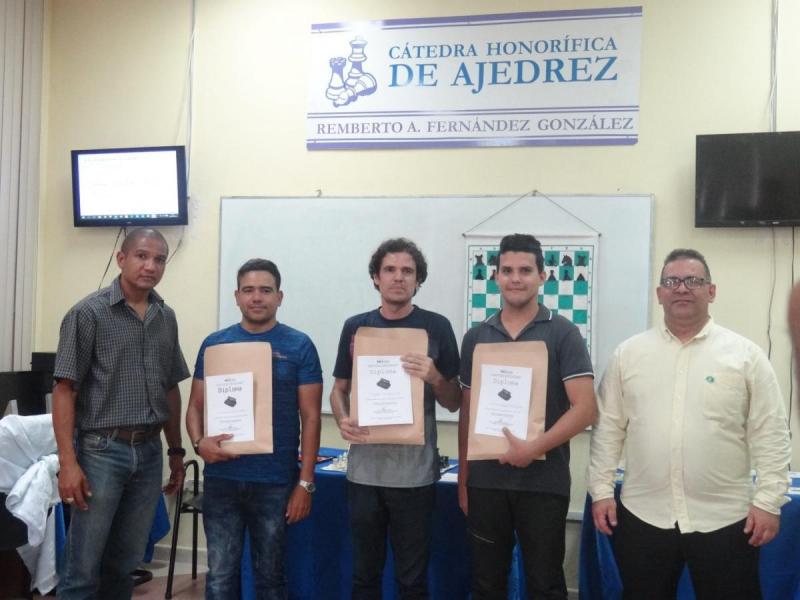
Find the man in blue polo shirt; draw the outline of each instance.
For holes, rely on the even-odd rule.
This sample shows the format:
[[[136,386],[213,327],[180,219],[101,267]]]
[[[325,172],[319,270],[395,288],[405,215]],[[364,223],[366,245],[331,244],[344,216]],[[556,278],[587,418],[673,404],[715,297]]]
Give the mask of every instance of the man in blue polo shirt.
[[[238,270],[235,297],[242,315],[241,322],[207,336],[199,350],[186,418],[187,428],[196,452],[205,461],[203,506],[204,526],[207,540],[209,572],[206,583],[206,599],[225,599],[238,597],[241,558],[245,527],[249,531],[257,598],[284,599],[288,597],[283,558],[287,525],[303,519],[310,514],[315,462],[319,447],[322,382],[320,362],[315,346],[307,335],[277,321],[276,314],[284,296],[280,289],[281,277],[276,265],[267,259],[250,259]],[[220,445],[229,435],[205,437],[203,431],[204,384],[204,352],[209,346],[241,342],[269,342],[272,350],[273,454],[232,456],[223,452]],[[298,437],[303,457],[298,478]]]
[[[503,298],[503,309],[466,333],[462,346],[460,378],[462,385],[462,406],[459,423],[459,504],[467,516],[472,554],[473,599],[478,600],[507,598],[507,581],[516,534],[521,545],[528,597],[567,599],[567,592],[563,569],[565,549],[565,527],[570,493],[569,440],[593,422],[596,414],[592,365],[586,345],[577,328],[565,318],[553,314],[537,301],[539,289],[545,279],[543,255],[540,243],[530,234],[512,234],[501,239],[496,280]],[[548,362],[545,432],[530,442],[518,439],[505,429],[510,448],[499,460],[466,460],[473,357],[476,344],[513,342],[518,341],[543,341],[547,346]]]

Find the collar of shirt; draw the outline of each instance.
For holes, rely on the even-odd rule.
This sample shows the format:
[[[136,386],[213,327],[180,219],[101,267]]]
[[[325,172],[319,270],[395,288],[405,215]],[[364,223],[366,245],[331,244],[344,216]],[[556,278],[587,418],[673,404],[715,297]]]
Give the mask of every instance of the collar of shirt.
[[[519,339],[526,331],[535,326],[537,322],[552,321],[552,313],[548,308],[541,304],[539,304],[539,309],[533,320],[521,330],[517,337]],[[511,337],[503,325],[501,319],[502,309],[501,311],[493,315],[486,320],[487,324],[497,330],[510,339]]]
[[[121,288],[120,276],[117,276],[113,281],[110,287],[109,303],[112,306],[126,301]],[[149,292],[148,303],[153,304],[164,305],[164,300],[154,289]]]
[[[703,327],[687,344],[697,339],[702,339],[708,336],[712,327],[714,326],[714,322],[713,317],[709,316],[708,320]],[[678,337],[673,334],[665,323],[662,323],[661,332],[665,341],[674,340],[681,344],[683,344]]]

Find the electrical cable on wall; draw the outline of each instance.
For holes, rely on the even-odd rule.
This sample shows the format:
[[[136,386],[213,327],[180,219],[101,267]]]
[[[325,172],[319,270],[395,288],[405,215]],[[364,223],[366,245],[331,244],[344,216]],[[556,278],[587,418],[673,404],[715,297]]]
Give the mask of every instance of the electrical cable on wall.
[[[789,366],[789,376],[790,374],[789,389],[788,421],[791,425],[792,410],[794,402],[793,396],[794,392],[795,362],[795,352],[798,350],[794,348],[794,341],[790,339]],[[795,235],[796,231],[796,227],[792,225],[791,236],[791,274],[790,289],[794,285],[795,279],[795,245],[796,240]],[[791,325],[790,327],[790,335],[791,333]]]
[[[771,226],[770,230],[772,238],[772,258],[771,262],[772,266],[771,280],[767,319],[767,328],[766,332],[768,341],[768,351],[767,353],[768,359],[771,359],[772,345],[772,336],[771,332],[772,328],[772,310],[776,281],[776,239],[775,228]]]
[[[191,150],[193,98],[193,77],[196,31],[196,0],[192,0],[190,5],[191,9],[191,32],[187,57],[186,78],[186,112],[186,128],[185,173],[187,190],[186,197],[191,197],[188,188],[190,180],[191,164]],[[121,226],[117,233],[112,250],[97,289],[101,289],[115,254],[120,238],[123,234],[127,237],[127,227]],[[181,248],[186,228],[182,226],[180,232],[180,236],[173,250],[166,260],[168,264]],[[176,145],[180,144],[180,129],[175,133]]]
[[[192,154],[191,150],[192,142],[193,108],[193,79],[196,33],[197,32],[196,19],[196,0],[192,0],[191,5],[191,31],[187,61],[186,81],[187,95],[186,120],[186,174],[187,190],[190,189],[190,178],[192,158]],[[180,236],[174,249],[169,256],[166,265],[170,262],[178,252],[181,247],[185,233],[186,227],[182,225]],[[187,192],[190,199],[191,193]]]
[[[771,27],[770,69],[770,82],[769,101],[770,131],[775,132],[777,129],[777,94],[778,90],[777,73],[777,53],[778,41],[779,19],[779,0],[773,0],[772,4]]]
[[[771,28],[770,67],[770,84],[768,102],[768,109],[771,133],[776,131],[777,95],[777,49],[778,27],[778,0],[772,0]],[[775,228],[771,226],[772,244],[772,282],[768,307],[767,337],[768,339],[768,358],[771,358],[772,346],[771,328],[772,322],[772,310],[776,281],[776,249]]]
[[[101,278],[100,282],[98,286],[98,291],[102,288],[103,282],[107,274],[110,267],[111,262],[114,257],[120,237],[124,233],[127,238],[127,227],[120,227],[114,242],[114,246],[113,247],[103,274]]]

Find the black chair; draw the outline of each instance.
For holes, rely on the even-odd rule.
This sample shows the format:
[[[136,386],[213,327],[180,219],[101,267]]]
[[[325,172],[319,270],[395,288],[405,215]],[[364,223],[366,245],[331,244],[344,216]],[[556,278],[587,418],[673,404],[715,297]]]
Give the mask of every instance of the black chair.
[[[52,391],[53,383],[52,372],[42,371],[18,371],[14,372],[0,372],[0,417],[4,414],[9,401],[16,399],[18,414],[22,416],[37,415],[46,413],[46,395]]]
[[[202,495],[199,491],[199,465],[197,460],[190,460],[184,463],[184,481],[192,468],[194,473],[192,491],[184,491],[183,485],[176,494],[176,507],[175,511],[166,590],[165,597],[168,600],[172,597],[172,589],[180,520],[181,515],[187,513],[192,515],[193,534],[192,539],[192,580],[197,578],[198,528],[199,516],[202,512]]]
[[[53,368],[49,359],[49,353],[34,353],[32,371],[0,372],[0,419],[4,414],[10,401],[15,400],[17,404],[17,413],[21,416],[41,415],[47,412],[46,397],[53,389]],[[5,506],[6,494],[0,494],[0,572],[3,576],[0,580],[0,598],[16,597],[25,598],[33,598],[30,589],[30,575],[15,549],[28,543],[27,530],[25,523],[10,514]]]
[[[0,584],[0,598],[33,598],[30,589],[31,578],[24,564],[16,551],[17,547],[27,544],[27,527],[25,523],[12,515],[5,507],[6,494],[0,492],[0,570],[3,574]]]

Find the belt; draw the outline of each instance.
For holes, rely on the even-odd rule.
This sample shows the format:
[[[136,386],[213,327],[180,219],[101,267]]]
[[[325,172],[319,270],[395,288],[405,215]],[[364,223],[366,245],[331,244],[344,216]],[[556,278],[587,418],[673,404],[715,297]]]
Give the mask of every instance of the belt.
[[[134,445],[142,443],[160,434],[162,427],[161,425],[151,425],[153,426],[124,428],[114,428],[93,430],[96,433],[106,435],[114,439]]]

